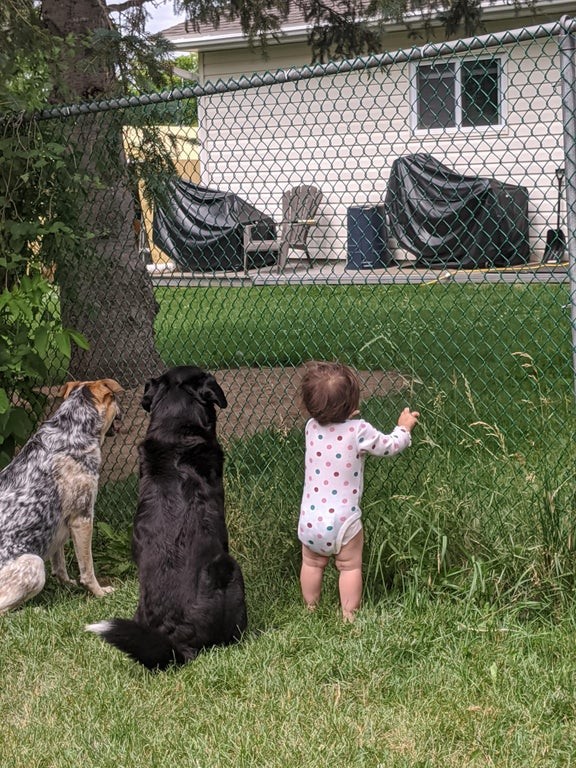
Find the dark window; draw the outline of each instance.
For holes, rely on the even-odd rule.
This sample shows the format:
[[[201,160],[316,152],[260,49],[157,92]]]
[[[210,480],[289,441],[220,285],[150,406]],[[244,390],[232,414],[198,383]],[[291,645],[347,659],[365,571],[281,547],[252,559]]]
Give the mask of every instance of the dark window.
[[[418,69],[418,128],[445,128],[455,126],[455,75],[454,64],[438,64],[434,65],[421,65]]]
[[[499,62],[494,60],[482,60],[475,62],[464,62],[461,69],[462,85],[462,126],[481,126],[499,124],[499,105],[500,101],[499,86]]]
[[[418,129],[438,129],[464,126],[470,127],[500,124],[501,83],[500,62],[495,59],[482,59],[477,61],[467,61],[446,63],[422,64],[417,67],[417,90],[416,105]]]

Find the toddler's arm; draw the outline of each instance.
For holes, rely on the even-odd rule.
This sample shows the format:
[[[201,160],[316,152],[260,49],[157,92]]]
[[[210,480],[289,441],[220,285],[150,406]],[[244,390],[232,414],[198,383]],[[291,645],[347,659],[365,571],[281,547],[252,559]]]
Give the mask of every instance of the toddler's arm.
[[[367,453],[378,456],[393,456],[411,445],[411,431],[416,424],[419,416],[418,412],[412,412],[409,408],[405,408],[399,416],[398,424],[390,434],[384,434],[366,422],[361,422],[357,433],[359,453]]]
[[[406,448],[410,446],[411,442],[410,432],[405,428],[397,425],[390,434],[380,432],[370,425],[365,423],[361,425],[357,434],[359,454],[366,453],[377,456],[392,456],[402,451]]]

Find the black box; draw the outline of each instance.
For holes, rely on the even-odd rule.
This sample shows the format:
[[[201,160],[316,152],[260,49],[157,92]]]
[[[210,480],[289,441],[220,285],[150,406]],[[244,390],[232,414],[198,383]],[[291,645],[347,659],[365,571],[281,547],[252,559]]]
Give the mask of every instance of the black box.
[[[392,261],[392,255],[389,249],[384,205],[370,206],[350,207],[347,212],[347,269],[372,269],[383,268]]]

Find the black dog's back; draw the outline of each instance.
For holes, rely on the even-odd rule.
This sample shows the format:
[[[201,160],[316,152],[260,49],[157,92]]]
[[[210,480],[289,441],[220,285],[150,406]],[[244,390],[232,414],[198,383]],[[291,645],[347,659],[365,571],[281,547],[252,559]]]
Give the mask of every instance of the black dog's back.
[[[228,536],[224,514],[223,453],[216,436],[216,406],[227,407],[226,397],[212,375],[194,367],[178,367],[147,383],[142,404],[152,414],[147,434],[140,448],[140,479],[139,502],[134,524],[133,552],[138,568],[140,595],[134,621],[113,620],[88,627],[147,667],[162,669],[170,663],[182,663],[196,656],[203,647],[238,642],[247,625],[243,578],[239,565],[228,552]]]

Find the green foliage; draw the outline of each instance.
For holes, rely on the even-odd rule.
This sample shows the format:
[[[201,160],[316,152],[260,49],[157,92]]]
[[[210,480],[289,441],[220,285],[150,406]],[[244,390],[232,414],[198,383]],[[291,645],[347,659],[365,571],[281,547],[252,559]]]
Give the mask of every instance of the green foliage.
[[[193,97],[171,101],[159,101],[127,111],[124,122],[153,132],[155,126],[169,125],[196,126],[198,122],[198,110],[197,99]],[[173,66],[191,73],[197,73],[197,55],[188,55],[174,58],[164,65],[158,77],[154,81],[154,85],[150,81],[148,91],[135,85],[132,89],[135,93],[158,92],[165,92],[192,87],[196,82],[185,80],[174,73]]]
[[[194,53],[180,55],[174,58],[173,63],[174,67],[176,67],[191,73],[198,74],[198,55]],[[173,72],[172,77],[175,81],[187,82],[185,81],[181,81],[181,78]]]
[[[553,612],[571,603],[576,581],[576,524],[573,517],[575,474],[573,459],[559,464],[557,455],[548,451],[554,429],[548,403],[543,404],[542,420],[536,420],[527,408],[516,427],[524,437],[513,442],[511,431],[477,420],[480,403],[468,402],[458,381],[443,394],[422,389],[417,398],[422,420],[413,435],[413,446],[401,456],[391,460],[367,458],[362,514],[366,531],[364,602],[373,606],[386,596],[398,596],[416,606],[443,595],[477,608],[489,605],[516,611],[521,615]],[[288,579],[297,579],[299,560],[296,528],[302,481],[303,451],[301,430],[268,430],[229,446],[226,454],[227,506],[235,552],[239,552],[250,580],[256,584],[263,571],[275,570],[280,591]],[[403,397],[373,398],[362,405],[362,412],[374,423],[385,429],[401,406]],[[324,603],[338,606],[336,584],[326,584]],[[281,599],[280,593],[270,588],[260,599]],[[563,457],[573,456],[573,449],[565,444]]]
[[[74,232],[71,199],[77,194],[83,179],[70,172],[65,147],[43,133],[35,123],[5,118],[0,139],[0,344],[0,466],[6,464],[19,444],[26,439],[36,420],[41,415],[44,397],[38,387],[48,382],[55,369],[64,369],[70,356],[72,343],[84,347],[86,343],[82,336],[71,329],[63,328],[60,319],[58,294],[51,280],[56,255],[66,250],[77,236]]]
[[[91,41],[94,47],[95,55],[110,68],[116,68],[118,75],[118,88],[122,93],[131,92],[144,93],[158,90],[170,69],[170,55],[172,47],[168,40],[158,35],[135,34],[131,32],[123,35],[119,29],[99,29],[94,31]]]
[[[95,513],[96,522],[93,549],[95,569],[98,574],[115,577],[125,577],[132,574],[135,568],[132,556],[132,523],[136,507],[137,489],[137,476],[132,476],[122,482],[109,483],[100,488],[97,499]],[[109,513],[110,509],[116,510],[113,519]]]
[[[194,126],[198,124],[198,106],[196,97],[165,104],[164,107],[168,114],[165,116],[170,118],[164,122],[174,125]],[[174,58],[172,66],[184,70],[188,72],[197,74],[198,66],[198,58],[196,54],[189,54]],[[193,81],[183,79],[171,69],[170,74],[166,80],[166,89],[172,90],[177,88],[181,89],[195,85]]]
[[[0,113],[9,111],[18,112],[34,110],[43,107],[53,86],[53,62],[57,60],[62,50],[61,42],[50,38],[46,31],[41,28],[38,10],[30,0],[7,0],[0,9],[0,26],[2,30],[2,44],[0,48]]]
[[[340,58],[349,58],[365,54],[381,52],[386,39],[383,24],[405,23],[407,27],[420,15],[427,39],[434,39],[438,33],[438,21],[445,39],[457,33],[470,36],[484,31],[481,0],[371,0],[361,3],[356,0],[342,0],[336,3],[327,3],[320,0],[301,0],[289,2],[282,0],[272,3],[267,0],[254,0],[242,3],[204,2],[197,0],[176,0],[174,10],[187,12],[191,25],[203,24],[217,29],[223,20],[238,20],[251,46],[260,45],[266,55],[268,42],[277,35],[290,10],[299,8],[305,21],[309,26],[308,39],[313,61]],[[514,0],[515,8],[533,7],[535,0]]]
[[[94,558],[95,566],[99,573],[106,576],[125,577],[134,573],[134,565],[131,555],[132,530],[130,526],[119,529],[104,521],[100,521],[95,524],[96,531],[101,547],[95,548],[95,553],[99,555]]]

